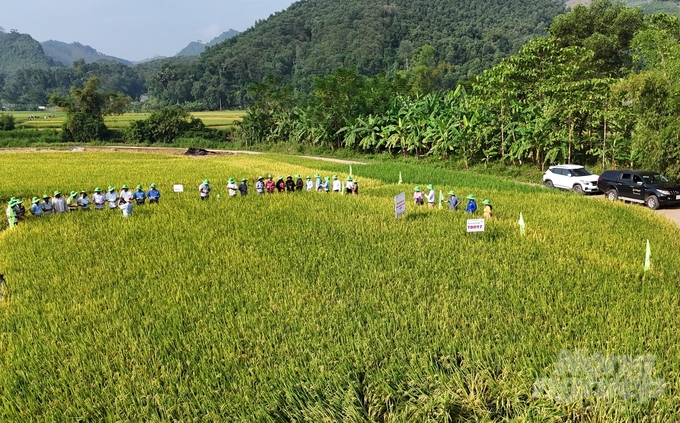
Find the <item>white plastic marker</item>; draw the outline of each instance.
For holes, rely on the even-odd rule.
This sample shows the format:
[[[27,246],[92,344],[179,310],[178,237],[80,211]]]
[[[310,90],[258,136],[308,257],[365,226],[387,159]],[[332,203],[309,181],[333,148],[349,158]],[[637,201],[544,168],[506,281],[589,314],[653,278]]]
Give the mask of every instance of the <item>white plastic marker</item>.
[[[645,259],[644,270],[645,272],[650,270],[651,266],[651,250],[649,240],[647,240],[646,249],[646,254]]]
[[[402,174],[403,173],[399,172],[399,179],[398,184],[402,184]]]
[[[525,223],[521,212],[520,215],[519,222],[520,234],[525,234]]]

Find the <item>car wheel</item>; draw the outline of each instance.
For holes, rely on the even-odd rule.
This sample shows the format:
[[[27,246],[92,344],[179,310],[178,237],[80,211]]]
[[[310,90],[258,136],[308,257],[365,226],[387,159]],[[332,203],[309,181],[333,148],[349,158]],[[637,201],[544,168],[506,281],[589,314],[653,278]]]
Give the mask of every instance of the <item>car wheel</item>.
[[[575,184],[572,189],[575,195],[580,195],[584,194],[584,192],[582,186],[579,184]]]
[[[545,180],[544,183],[545,186],[549,188],[553,188],[554,186],[552,181],[550,180]]]
[[[613,201],[617,200],[618,196],[618,194],[616,190],[614,189],[609,189],[606,193],[606,198],[612,201]]]
[[[655,210],[659,208],[659,202],[658,197],[654,195],[650,195],[646,200],[646,204],[650,209]]]

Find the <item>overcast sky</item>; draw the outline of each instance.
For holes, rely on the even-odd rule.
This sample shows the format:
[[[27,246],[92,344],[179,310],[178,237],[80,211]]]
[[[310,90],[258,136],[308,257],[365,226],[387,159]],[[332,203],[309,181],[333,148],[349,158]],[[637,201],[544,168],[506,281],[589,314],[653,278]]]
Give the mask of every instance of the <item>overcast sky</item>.
[[[252,26],[257,19],[265,19],[272,13],[286,9],[294,0],[76,0],[2,0],[0,7],[0,26],[7,32],[14,28],[23,33],[27,33],[40,42],[51,39],[70,43],[76,41],[94,48],[102,53],[134,61],[138,61],[158,55],[173,56],[190,42],[200,40],[204,43],[230,29],[242,31]]]

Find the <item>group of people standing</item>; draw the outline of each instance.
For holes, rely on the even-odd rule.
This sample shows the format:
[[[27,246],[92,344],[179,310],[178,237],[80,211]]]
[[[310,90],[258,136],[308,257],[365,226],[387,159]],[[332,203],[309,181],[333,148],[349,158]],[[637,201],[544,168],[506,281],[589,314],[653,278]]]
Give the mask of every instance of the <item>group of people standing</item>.
[[[434,207],[436,203],[436,193],[432,184],[428,184],[426,188],[430,191],[425,196],[419,186],[415,186],[413,198],[416,205],[423,205],[426,200],[429,207]],[[450,190],[448,193],[449,197],[447,201],[451,210],[457,211],[462,201],[461,199],[457,197],[454,191]],[[468,201],[465,210],[466,213],[473,214],[477,211],[477,205],[476,200],[473,194],[469,194],[466,198]],[[491,218],[493,213],[492,211],[493,207],[488,199],[484,199],[482,203],[484,205],[483,216],[485,218]]]
[[[46,194],[42,196],[42,200],[38,197],[33,197],[30,208],[30,213],[35,216],[40,216],[67,212],[96,210],[113,209],[121,209],[124,216],[131,216],[133,204],[141,205],[147,203],[158,203],[161,196],[156,184],[152,183],[146,192],[140,184],[135,190],[131,190],[127,185],[122,185],[120,194],[115,186],[109,186],[105,194],[99,187],[95,188],[90,199],[86,191],[71,191],[68,197],[64,196],[59,190],[55,191],[52,197]],[[16,225],[25,215],[26,210],[21,199],[13,197],[9,201],[6,213],[10,226]]]
[[[292,175],[285,177],[279,175],[275,182],[273,177],[270,173],[266,178],[263,176],[258,176],[255,186],[255,192],[259,195],[288,192],[331,192],[358,195],[359,185],[357,179],[351,176],[347,176],[344,186],[337,175],[333,175],[331,183],[331,177],[327,176],[323,178],[318,174],[314,174],[314,179],[307,175],[304,181],[300,174]],[[242,178],[238,185],[234,178],[229,178],[226,188],[229,196],[233,197],[238,195],[245,196],[249,194],[248,178]],[[210,180],[206,179],[199,185],[198,189],[201,200],[208,200],[212,190]]]

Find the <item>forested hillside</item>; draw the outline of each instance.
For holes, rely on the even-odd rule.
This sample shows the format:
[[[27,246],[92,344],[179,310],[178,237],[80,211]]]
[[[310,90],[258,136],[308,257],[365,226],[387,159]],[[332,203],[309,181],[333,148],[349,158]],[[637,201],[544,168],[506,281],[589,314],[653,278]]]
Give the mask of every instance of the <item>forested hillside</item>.
[[[532,37],[543,34],[555,16],[564,11],[563,3],[557,0],[307,0],[295,3],[286,10],[271,16],[238,36],[206,50],[195,65],[168,65],[155,77],[148,81],[151,94],[170,104],[197,101],[204,102],[208,108],[243,106],[246,102],[246,88],[254,81],[262,81],[267,74],[278,76],[304,92],[310,92],[314,76],[331,74],[336,68],[356,66],[361,75],[372,76],[382,73],[393,74],[400,70],[408,70],[420,55],[423,46],[433,46],[430,63],[447,65],[438,88],[453,87],[457,81],[469,79],[516,51]]]
[[[34,39],[28,34],[22,34],[15,31],[7,33],[0,32],[0,75],[11,75],[20,69],[32,68],[45,69],[56,66],[56,64],[52,58],[46,55],[39,42]]]
[[[65,66],[71,66],[73,62],[79,59],[84,59],[86,63],[91,63],[100,60],[112,60],[116,62],[132,66],[132,62],[127,60],[107,55],[99,52],[95,49],[89,46],[76,42],[69,44],[59,41],[49,40],[41,43],[45,53],[56,61],[61,63]]]

